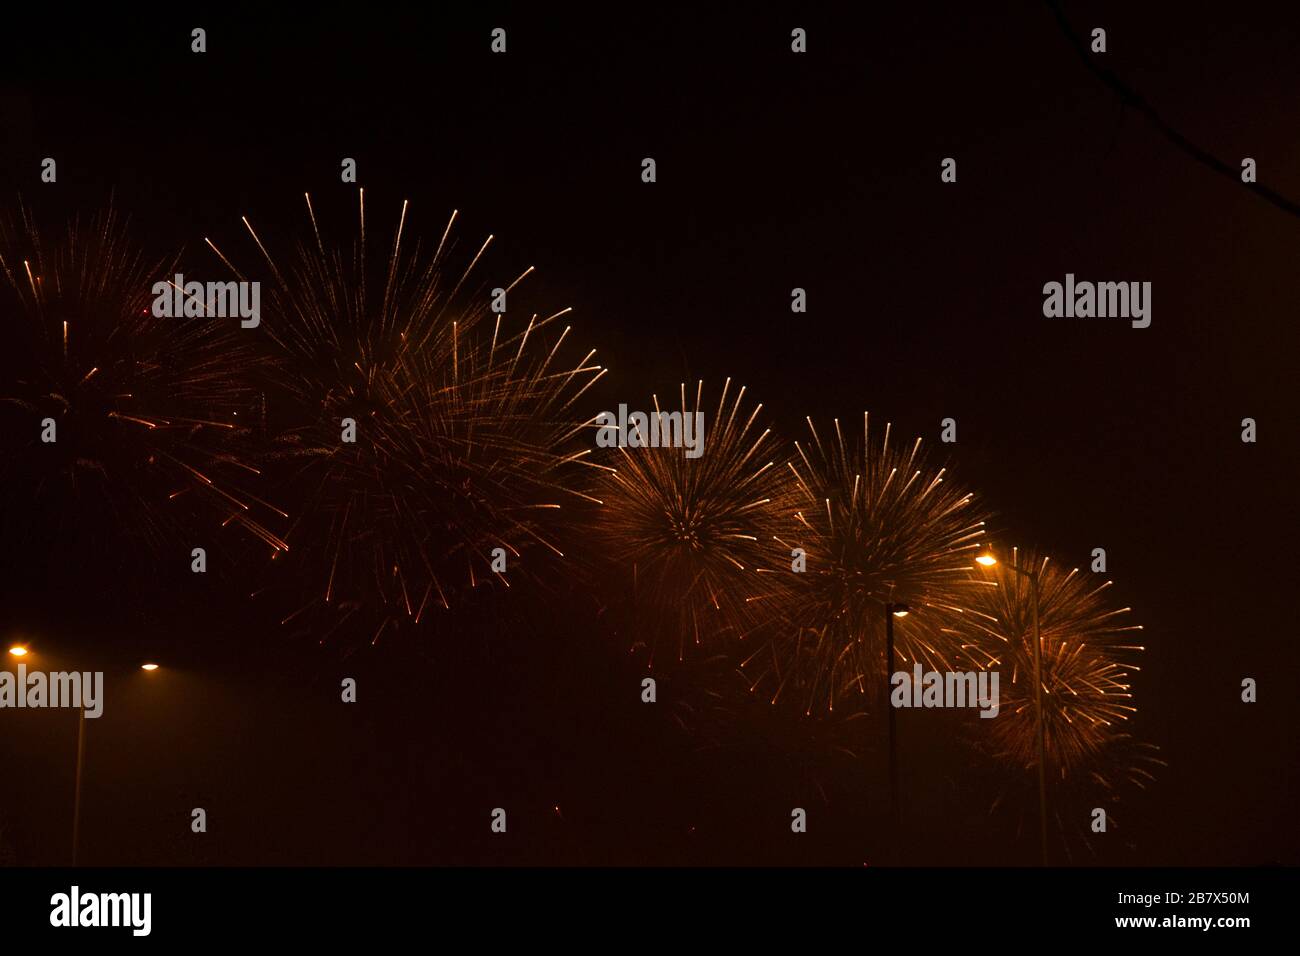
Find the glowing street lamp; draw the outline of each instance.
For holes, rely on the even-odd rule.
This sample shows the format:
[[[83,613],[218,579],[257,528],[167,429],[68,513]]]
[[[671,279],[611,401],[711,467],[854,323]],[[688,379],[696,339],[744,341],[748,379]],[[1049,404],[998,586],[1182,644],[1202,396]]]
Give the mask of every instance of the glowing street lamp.
[[[896,720],[895,709],[890,698],[890,689],[895,666],[894,637],[894,619],[906,617],[910,612],[910,608],[905,604],[890,602],[885,605],[886,616],[886,675],[885,688],[888,730],[888,765],[892,821],[897,827],[899,815],[896,728]]]
[[[85,745],[85,712],[84,707],[80,711],[78,734],[74,805],[72,860],[73,867],[77,865],[79,849],[80,817],[80,812]],[[157,663],[148,662],[141,665],[141,669],[148,672],[158,671],[159,667]]]
[[[1042,865],[1048,865],[1047,815],[1046,790],[1045,726],[1042,699],[1042,652],[1040,625],[1039,586],[1038,571],[1019,568],[1014,562],[1004,565],[1014,573],[1027,579],[1030,583],[1033,639],[1035,702],[1035,709],[1037,729],[1037,747],[1038,781],[1040,812],[1040,844]],[[990,550],[976,557],[976,563],[985,568],[990,568],[1000,563]]]
[[[76,867],[78,859],[80,820],[80,811],[85,745],[85,710],[83,706],[79,711],[76,770],[75,775],[74,810],[72,844],[72,864]],[[28,656],[30,652],[26,646],[14,643],[8,650],[9,655],[20,659]],[[141,665],[142,671],[153,672],[159,670],[160,664],[148,662]]]

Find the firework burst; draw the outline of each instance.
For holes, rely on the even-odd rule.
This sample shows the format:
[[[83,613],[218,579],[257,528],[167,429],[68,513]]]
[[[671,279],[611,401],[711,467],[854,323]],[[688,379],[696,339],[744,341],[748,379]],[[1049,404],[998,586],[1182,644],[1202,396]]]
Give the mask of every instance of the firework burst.
[[[220,524],[241,526],[275,549],[284,545],[262,522],[275,517],[275,509],[249,491],[258,471],[246,456],[247,420],[257,398],[248,375],[259,361],[236,323],[221,319],[156,317],[152,309],[154,284],[169,277],[176,260],[148,260],[133,243],[111,209],[47,242],[24,209],[18,227],[0,227],[0,319],[5,323],[6,343],[0,363],[0,401],[4,446],[0,462],[6,539],[44,542],[59,550],[61,562],[75,561],[76,552],[98,567],[116,561],[128,564],[178,545],[215,544],[209,529]]]
[[[777,460],[781,450],[770,429],[758,425],[762,404],[746,409],[745,388],[734,389],[729,378],[706,425],[705,451],[699,458],[688,458],[683,448],[618,448],[610,455],[606,473],[595,493],[602,502],[595,533],[614,592],[625,597],[620,606],[635,645],[645,645],[651,667],[659,645],[671,647],[680,662],[691,647],[705,646],[710,653],[753,634],[769,615],[774,570],[782,565],[776,536],[793,487]],[[682,418],[704,408],[702,381],[690,397],[682,385],[680,402]],[[654,415],[662,414],[657,396],[653,397]]]
[[[1034,692],[1033,581],[1038,585],[1043,721],[1047,776],[1055,795],[1049,800],[1059,838],[1067,849],[1088,831],[1080,822],[1089,818],[1075,806],[1084,795],[1089,808],[1100,798],[1119,799],[1128,787],[1145,788],[1162,762],[1154,746],[1140,742],[1129,731],[1130,720],[1137,713],[1131,683],[1138,666],[1141,626],[1128,622],[1129,607],[1115,607],[1105,599],[1112,582],[1094,583],[1076,569],[1066,570],[1043,555],[1013,549],[1009,560],[977,574],[997,586],[980,590],[979,615],[969,618],[970,648],[984,668],[1000,672],[1000,712],[994,720],[979,721],[977,747],[999,763],[1024,773],[1008,784],[995,804],[1006,801],[1009,788],[1026,790],[1013,804],[1027,808],[1037,802],[1027,791],[1037,765],[1038,726]]]
[[[588,353],[575,363],[560,364],[569,330],[556,328],[566,309],[545,318],[516,319],[488,313],[485,295],[460,295],[492,237],[479,248],[459,277],[444,275],[454,212],[432,254],[406,240],[407,204],[386,252],[374,257],[367,245],[364,193],[360,196],[359,234],[346,253],[327,244],[307,196],[312,235],[282,265],[244,220],[272,276],[265,325],[285,374],[276,459],[289,464],[306,503],[285,537],[301,544],[306,598],[283,621],[305,624],[322,643],[332,635],[376,641],[388,630],[419,625],[480,587],[506,587],[564,555],[557,541],[560,508],[583,497],[574,476],[588,450],[581,445],[584,423],[572,421],[574,402],[603,372]],[[531,269],[505,288],[508,294]],[[324,624],[308,611],[327,614]],[[356,430],[345,437],[348,419]]]
[[[761,688],[773,702],[792,694],[808,714],[835,710],[843,701],[861,709],[869,704],[873,688],[884,688],[884,610],[889,602],[906,603],[913,613],[898,622],[895,651],[903,664],[919,661],[931,668],[948,669],[964,654],[953,625],[968,614],[975,585],[968,574],[985,521],[971,494],[946,481],[944,469],[928,465],[918,440],[902,449],[892,444],[889,424],[876,439],[864,414],[861,441],[848,441],[835,421],[833,442],[824,442],[810,419],[811,444],[795,443],[796,453],[789,466],[796,488],[796,508],[779,542],[787,555],[799,548],[806,556],[806,571],[783,575],[779,634],[742,664],[757,691]]]
[[[1136,643],[1142,626],[1127,623],[1128,608],[1114,608],[1104,600],[1112,582],[1093,584],[1075,568],[1068,571],[1041,555],[1013,550],[1010,565],[1002,562],[980,575],[996,583],[996,587],[980,589],[979,615],[970,618],[973,644],[984,668],[1000,671],[1001,710],[983,731],[994,755],[1021,769],[1033,769],[1037,762],[1037,731],[1033,679],[1032,579],[1013,570],[1016,565],[1036,576],[1038,583],[1045,749],[1049,770],[1062,778],[1105,764],[1105,753],[1136,712],[1130,681],[1139,668],[1134,661],[1144,648]]]

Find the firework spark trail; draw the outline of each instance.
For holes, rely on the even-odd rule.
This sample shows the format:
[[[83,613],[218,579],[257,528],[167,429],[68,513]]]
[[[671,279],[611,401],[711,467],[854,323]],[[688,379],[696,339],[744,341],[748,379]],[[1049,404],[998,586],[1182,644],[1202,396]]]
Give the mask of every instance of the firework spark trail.
[[[248,375],[260,361],[234,324],[218,319],[157,317],[152,313],[153,285],[170,275],[177,260],[147,261],[111,208],[84,225],[75,222],[53,242],[46,241],[24,208],[17,227],[0,226],[0,301],[8,337],[0,383],[0,402],[5,408],[5,451],[0,471],[9,504],[22,504],[22,516],[10,509],[5,524],[39,528],[42,540],[101,540],[118,553],[124,538],[155,552],[180,538],[182,530],[237,524],[276,550],[286,545],[261,522],[277,510],[246,488],[260,471],[248,455],[247,429],[238,416],[253,408],[255,393]],[[38,438],[44,417],[55,419],[57,440],[45,445]]]
[[[574,419],[577,399],[604,373],[589,351],[577,362],[561,361],[570,329],[557,327],[569,309],[523,321],[505,314],[490,318],[481,288],[466,292],[491,236],[458,274],[447,270],[454,211],[432,255],[411,239],[410,204],[403,204],[398,224],[382,256],[368,250],[364,200],[360,200],[357,237],[345,254],[328,243],[308,196],[311,237],[281,262],[246,219],[244,223],[273,279],[265,325],[284,371],[278,460],[295,463],[294,480],[306,486],[306,504],[286,537],[304,543],[307,601],[283,619],[296,622],[310,607],[339,616],[328,635],[354,615],[372,643],[391,629],[428,622],[430,608],[451,609],[477,587],[510,585],[564,556],[558,538],[559,511],[585,496],[575,475],[585,467],[584,422]],[[343,442],[341,422],[348,417],[356,422],[355,442]],[[496,547],[506,554],[506,574],[492,567]],[[209,241],[209,245],[236,274],[230,258]],[[508,292],[533,271],[531,267],[506,287]]]
[[[674,644],[679,662],[691,646],[704,646],[709,654],[732,641],[747,639],[763,624],[773,581],[769,575],[782,561],[775,537],[792,488],[778,461],[780,446],[770,429],[758,427],[762,404],[747,409],[744,387],[736,389],[729,378],[724,384],[713,414],[705,421],[707,452],[697,459],[686,458],[684,448],[618,447],[605,459],[611,463],[596,492],[602,503],[595,535],[615,592],[629,596],[622,609],[636,643],[647,646],[652,667],[659,643]],[[680,407],[682,418],[704,408],[703,382],[698,383],[692,398],[681,385]],[[655,416],[662,412],[657,395],[652,399]]]
[[[1104,800],[1112,826],[1116,823],[1114,809],[1130,788],[1145,789],[1165,762],[1158,756],[1159,748],[1135,738],[1128,726],[1137,712],[1132,687],[1133,674],[1141,670],[1135,662],[1144,648],[1138,641],[1141,626],[1127,623],[1128,607],[1115,607],[1106,600],[1111,582],[1094,584],[1076,569],[1066,570],[1038,552],[1013,550],[1011,560],[975,574],[997,586],[979,591],[978,614],[964,624],[968,650],[981,666],[1000,673],[1000,713],[996,719],[981,722],[973,744],[998,766],[1017,770],[1016,776],[1001,779],[993,810],[1004,804],[1021,813],[1021,827],[1030,829],[1036,804],[1037,722],[1033,678],[1032,584],[1012,567],[1038,574],[1044,734],[1051,825],[1060,846],[1071,859],[1079,846],[1095,853],[1087,825],[1092,807]]]
[[[864,413],[861,441],[849,441],[835,420],[833,441],[824,441],[810,419],[811,444],[795,443],[796,454],[788,466],[796,487],[794,515],[778,539],[788,556],[796,547],[806,553],[807,571],[781,575],[779,633],[741,664],[756,691],[761,689],[774,702],[794,693],[807,714],[832,710],[845,703],[862,710],[872,703],[872,688],[883,688],[884,613],[887,602],[905,603],[914,611],[897,626],[896,651],[903,665],[918,660],[931,669],[951,669],[966,656],[952,626],[971,613],[971,602],[979,586],[968,573],[984,527],[984,514],[971,495],[946,480],[945,469],[930,466],[918,440],[903,449],[892,444],[889,424],[876,441]]]
[[[1038,574],[1045,738],[1049,770],[1063,778],[1093,766],[1135,713],[1131,681],[1142,646],[1136,643],[1141,626],[1125,623],[1129,608],[1112,608],[1104,598],[1112,583],[1093,584],[1076,569],[1066,570],[1037,553],[1014,551],[1011,562]],[[985,731],[994,755],[1026,770],[1037,763],[1037,732],[1033,680],[1034,667],[1031,584],[1003,562],[978,576],[991,579],[997,586],[980,590],[979,616],[970,618],[969,648],[981,658],[982,667],[1001,673],[1001,712]]]

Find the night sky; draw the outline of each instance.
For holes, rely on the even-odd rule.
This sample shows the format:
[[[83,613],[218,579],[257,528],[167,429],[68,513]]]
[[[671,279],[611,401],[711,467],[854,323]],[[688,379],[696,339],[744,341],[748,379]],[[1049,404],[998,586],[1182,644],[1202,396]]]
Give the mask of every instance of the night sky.
[[[1295,680],[1296,283],[1300,220],[1182,151],[1082,65],[1045,3],[901,10],[637,8],[634,17],[494,6],[468,13],[315,12],[279,20],[264,11],[72,20],[4,31],[0,94],[0,215],[24,203],[51,226],[114,203],[149,250],[204,255],[203,239],[238,245],[245,215],[267,236],[306,236],[303,192],[340,228],[352,221],[356,186],[339,183],[340,159],[353,156],[379,233],[408,199],[412,232],[436,240],[453,208],[463,249],[495,235],[486,276],[511,278],[534,264],[526,293],[538,308],[572,306],[573,334],[609,368],[591,410],[675,393],[680,382],[744,383],[785,438],[803,438],[804,416],[855,422],[864,410],[927,442],[995,511],[998,544],[1033,544],[1084,568],[1094,547],[1105,547],[1117,598],[1145,628],[1136,729],[1170,764],[1136,796],[1100,861],[1130,865],[1300,863],[1291,811],[1297,798]],[[484,624],[426,656],[383,646],[342,659],[284,639],[273,614],[246,598],[258,562],[199,580],[180,569],[126,568],[130,583],[108,593],[25,559],[22,542],[4,541],[3,639],[30,634],[55,660],[104,662],[110,693],[106,717],[88,729],[82,859],[103,864],[861,863],[877,856],[871,786],[852,764],[759,732],[719,755],[635,695],[640,675],[591,617],[554,608]],[[1076,32],[1107,29],[1106,64],[1188,139],[1234,167],[1250,155],[1270,189],[1299,200],[1300,26],[1191,6],[1065,5]],[[1033,863],[1032,817],[989,815],[984,775],[937,724],[905,713],[901,728],[911,863]],[[74,711],[6,712],[0,738],[0,821],[19,863],[65,863],[77,726]],[[1152,324],[1043,318],[1042,285],[1065,278],[1152,282]],[[487,832],[489,808],[512,807],[509,843]],[[790,806],[814,808],[807,838],[789,834]],[[133,667],[145,655],[167,661],[166,679],[152,682]],[[340,677],[359,679],[359,704],[338,705]],[[208,808],[209,834],[188,833],[192,806]],[[488,51],[493,26],[508,29],[508,53]],[[957,444],[939,445],[940,421],[957,419]],[[808,54],[790,53],[792,27],[808,30]],[[58,183],[40,183],[42,157],[58,159]],[[808,314],[790,313],[791,288],[807,289]],[[208,53],[189,52],[192,27],[207,29]],[[1242,678],[1259,681],[1259,703],[1240,702]],[[958,182],[940,183],[942,158],[957,158]],[[1258,443],[1240,441],[1242,418],[1258,421]],[[657,160],[657,183],[640,181],[645,156]]]

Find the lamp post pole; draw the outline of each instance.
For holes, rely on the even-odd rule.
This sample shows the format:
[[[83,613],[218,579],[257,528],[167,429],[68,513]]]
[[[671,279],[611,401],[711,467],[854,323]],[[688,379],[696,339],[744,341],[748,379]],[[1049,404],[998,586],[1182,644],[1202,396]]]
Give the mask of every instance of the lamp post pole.
[[[887,712],[888,742],[888,770],[891,816],[891,822],[897,828],[901,818],[898,788],[896,721],[895,709],[892,704],[890,689],[895,668],[894,627],[894,618],[908,615],[910,609],[906,605],[890,602],[885,605],[886,645],[885,703]]]
[[[72,866],[77,866],[78,858],[80,822],[80,811],[85,742],[85,731],[86,723],[84,707],[79,709],[79,720],[75,779],[73,828],[72,845]]]
[[[85,745],[86,720],[84,706],[79,711],[79,718],[74,798],[74,811],[72,837],[72,866],[77,867],[79,852],[80,814]],[[148,672],[157,671],[159,665],[151,663],[142,664],[142,669]]]
[[[1031,617],[1034,671],[1034,694],[1037,736],[1037,773],[1039,808],[1041,865],[1047,866],[1049,862],[1047,827],[1046,770],[1045,725],[1042,695],[1042,644],[1040,624],[1040,592],[1038,571],[1021,569],[1014,561],[1005,565],[1009,570],[1028,580],[1031,594]],[[976,558],[977,564],[987,568],[999,563],[990,551]]]
[[[1042,648],[1040,627],[1039,582],[1037,573],[1028,573],[1015,569],[1029,578],[1031,593],[1032,623],[1034,648],[1035,684],[1035,695],[1037,722],[1037,749],[1041,861],[1043,866],[1048,866],[1046,779],[1045,724],[1042,697]]]
[[[80,816],[84,763],[86,724],[86,714],[84,704],[79,709],[76,762],[75,767],[74,804],[72,827],[72,837],[71,858],[72,866],[77,866],[79,857]],[[25,644],[16,644],[9,649],[10,655],[19,658],[27,657],[30,652]],[[153,672],[159,670],[159,665],[155,663],[146,663],[140,666],[147,672]]]

